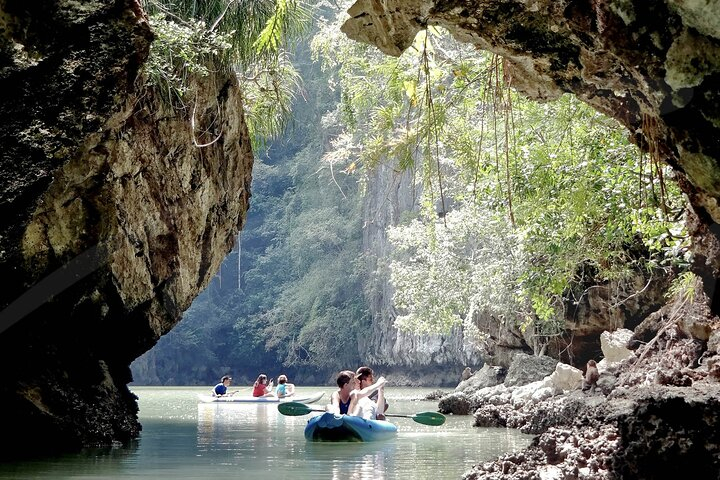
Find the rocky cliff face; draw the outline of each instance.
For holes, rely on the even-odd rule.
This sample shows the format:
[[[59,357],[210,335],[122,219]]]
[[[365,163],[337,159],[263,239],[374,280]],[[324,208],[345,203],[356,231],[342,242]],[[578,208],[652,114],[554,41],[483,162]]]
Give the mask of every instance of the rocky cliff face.
[[[399,172],[382,163],[372,173],[364,203],[363,245],[368,263],[368,271],[374,272],[366,292],[369,307],[372,317],[372,333],[360,339],[359,350],[368,363],[389,377],[395,385],[447,385],[455,383],[465,365],[482,366],[483,360],[479,349],[466,339],[459,328],[450,335],[428,335],[420,336],[398,331],[393,325],[397,314],[393,305],[393,289],[389,279],[389,267],[387,263],[393,248],[387,237],[386,229],[400,222],[402,213],[417,210],[418,193],[411,171]]]
[[[0,421],[3,426],[2,455],[125,441],[138,435],[137,403],[125,385],[131,380],[128,365],[174,325],[199,291],[204,288],[233,244],[248,207],[252,154],[235,77],[202,78],[192,86],[191,102],[183,111],[169,109],[142,85],[138,70],[147,56],[152,34],[136,0],[29,2],[2,0],[0,4],[0,152],[2,162],[0,200],[2,231],[0,238],[0,275],[11,284],[0,293],[0,396],[3,406]],[[210,147],[198,148],[192,142],[205,143],[220,136]],[[195,132],[189,117],[194,116]]]
[[[479,369],[485,362],[508,368],[517,353],[532,353],[538,342],[531,330],[522,331],[514,320],[505,322],[488,313],[476,313],[475,324],[490,336],[480,341],[466,336],[460,326],[448,335],[416,335],[400,331],[393,326],[397,314],[393,302],[393,288],[388,264],[393,248],[387,237],[387,229],[398,224],[403,213],[416,212],[420,195],[412,172],[401,172],[381,164],[372,171],[364,201],[363,243],[369,271],[374,273],[368,284],[366,295],[372,318],[372,332],[358,341],[361,357],[387,375],[394,384],[450,385],[455,383],[466,364]],[[590,279],[588,285],[576,285],[573,292],[569,292],[565,310],[565,335],[546,338],[545,353],[572,365],[583,366],[590,358],[597,359],[600,354],[600,335],[605,331],[613,331],[619,328],[634,328],[648,315],[660,309],[666,300],[664,296],[670,282],[666,272],[637,272],[631,279],[594,283],[591,271],[582,277]]]
[[[704,314],[687,308],[663,309],[647,317],[635,332],[638,351],[627,364],[611,394],[588,402],[587,415],[597,417],[593,421],[568,408],[558,423],[570,427],[545,431],[530,448],[475,468],[465,478],[499,479],[512,478],[668,478],[686,473],[715,477],[718,471],[716,402],[720,352],[718,348],[720,295],[715,288],[720,271],[720,208],[720,97],[717,86],[720,79],[720,11],[717,1],[670,0],[654,2],[627,0],[519,0],[511,1],[359,0],[351,8],[342,30],[352,38],[378,46],[384,52],[396,56],[409,46],[418,30],[432,24],[447,28],[457,39],[502,55],[513,85],[528,96],[542,101],[570,91],[600,111],[617,119],[627,127],[633,140],[657,159],[665,161],[675,169],[680,186],[689,198],[689,224],[696,261],[693,269],[702,277],[706,298],[697,302],[708,309]],[[567,402],[542,411],[539,419],[552,418]],[[641,301],[635,322],[649,312]],[[497,405],[491,401],[487,406],[497,417]],[[507,410],[516,413],[519,406],[514,402]],[[617,413],[621,405],[627,412]]]
[[[569,92],[625,125],[636,143],[656,157],[669,163],[677,172],[680,184],[690,199],[690,222],[697,262],[694,269],[702,276],[715,313],[720,311],[720,293],[714,289],[720,272],[720,207],[720,97],[716,86],[720,80],[720,9],[715,1],[668,0],[664,1],[525,0],[507,1],[359,0],[348,11],[351,17],[342,27],[350,38],[373,44],[389,55],[398,55],[411,44],[416,33],[430,24],[445,27],[459,40],[502,55],[513,86],[533,99],[546,100]]]

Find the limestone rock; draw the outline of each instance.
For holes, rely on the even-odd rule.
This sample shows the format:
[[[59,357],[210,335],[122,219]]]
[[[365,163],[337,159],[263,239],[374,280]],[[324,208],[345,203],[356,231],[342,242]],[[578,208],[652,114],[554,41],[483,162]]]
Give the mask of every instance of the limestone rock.
[[[455,390],[469,394],[480,389],[497,385],[503,383],[506,373],[505,369],[501,367],[493,366],[486,364],[483,368],[479,370],[472,376],[466,380],[459,383]]]
[[[506,386],[510,387],[518,385],[525,385],[543,379],[554,372],[558,363],[558,360],[545,356],[538,356],[523,354],[517,354],[514,358],[513,363],[511,364],[504,382]]]
[[[583,377],[582,371],[569,365],[562,363],[558,363],[556,369],[550,376],[550,380],[553,386],[561,391],[568,391],[577,389],[582,387]]]
[[[441,398],[438,405],[438,410],[442,413],[446,414],[450,413],[458,415],[468,415],[470,412],[471,405],[467,395],[461,392],[454,392]]]
[[[211,76],[190,84],[194,108],[174,111],[144,87],[139,71],[147,56],[152,35],[140,4],[134,0],[82,2],[63,0],[55,2],[1,2],[2,28],[0,32],[0,118],[0,207],[0,275],[8,281],[0,296],[2,319],[0,341],[0,395],[3,407],[0,418],[3,427],[2,456],[125,442],[139,435],[136,399],[128,389],[131,377],[128,365],[178,322],[183,312],[214,275],[245,220],[250,194],[252,153],[236,77]],[[193,134],[202,142],[203,131],[221,135],[214,145],[202,149],[193,145]],[[196,132],[191,132],[190,112],[194,112]]]
[[[388,268],[385,262],[393,248],[387,236],[387,228],[398,224],[401,219],[401,213],[418,209],[418,201],[412,171],[398,172],[389,163],[382,162],[370,172],[371,177],[367,185],[368,190],[363,205],[365,225],[363,232],[363,247],[368,271],[379,272],[369,284],[366,293],[369,309],[373,317],[371,334],[362,337],[359,341],[360,354],[375,366],[382,366],[383,371],[394,378],[400,377],[409,369],[425,370],[436,369],[446,372],[454,371],[467,365],[482,366],[486,361],[474,342],[465,336],[463,330],[458,327],[453,328],[449,335],[417,335],[400,331],[393,325],[397,314],[393,299],[394,290],[389,277]],[[442,385],[451,386],[456,379],[446,373]]]
[[[606,331],[601,334],[601,347],[606,363],[617,363],[633,355],[632,351],[628,349],[628,345],[633,336],[633,332],[626,329],[619,329],[613,332],[608,332]]]

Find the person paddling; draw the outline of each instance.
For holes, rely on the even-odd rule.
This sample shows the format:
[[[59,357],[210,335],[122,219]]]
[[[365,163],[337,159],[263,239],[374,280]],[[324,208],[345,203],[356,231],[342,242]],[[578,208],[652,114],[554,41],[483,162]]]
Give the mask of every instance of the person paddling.
[[[213,388],[212,393],[213,396],[219,396],[234,395],[237,391],[228,394],[228,388],[230,385],[232,379],[229,375],[224,375],[221,379],[220,383],[219,383]]]
[[[272,392],[273,381],[271,380],[268,382],[267,376],[264,374],[260,374],[257,379],[253,385],[252,397],[260,397],[275,396]]]

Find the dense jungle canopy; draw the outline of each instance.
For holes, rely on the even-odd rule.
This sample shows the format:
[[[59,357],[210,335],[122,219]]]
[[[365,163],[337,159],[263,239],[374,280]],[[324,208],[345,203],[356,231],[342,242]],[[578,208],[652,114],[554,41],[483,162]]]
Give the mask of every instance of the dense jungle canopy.
[[[383,314],[368,299],[382,281],[393,286],[391,324],[412,335],[448,334],[459,329],[480,349],[489,333],[478,327],[477,316],[486,314],[531,333],[528,348],[542,354],[549,338],[563,334],[568,304],[576,304],[592,286],[610,281],[621,284],[655,271],[676,278],[670,293],[692,295],[694,284],[683,218],[684,204],[671,172],[651,146],[643,152],[630,142],[623,127],[568,94],[555,101],[537,103],[517,94],[500,57],[457,42],[439,27],[419,32],[412,47],[397,58],[385,56],[373,47],[350,41],[339,30],[351,2],[269,2],[264,23],[234,9],[159,1],[147,1],[155,36],[147,72],[175,108],[185,108],[183,80],[189,74],[204,75],[209,65],[235,69],[243,89],[256,158],[247,223],[218,275],[184,315],[182,322],[132,365],[135,382],[155,384],[209,384],[228,371],[249,381],[260,371],[283,371],[302,381],[324,381],[337,369],[371,361],[366,340],[373,318]],[[392,248],[379,252],[363,240],[372,220],[365,201],[378,172],[405,176],[407,201],[398,218],[384,230]],[[624,292],[611,300],[621,309]]]

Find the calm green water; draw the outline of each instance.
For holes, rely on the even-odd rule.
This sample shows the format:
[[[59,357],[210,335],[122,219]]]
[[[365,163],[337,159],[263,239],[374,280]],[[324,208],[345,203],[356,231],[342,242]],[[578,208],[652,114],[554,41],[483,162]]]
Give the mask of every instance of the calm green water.
[[[399,426],[397,439],[374,443],[318,444],[304,440],[303,430],[309,416],[291,417],[280,415],[275,405],[233,404],[198,404],[197,393],[208,393],[210,387],[133,387],[133,391],[138,395],[143,433],[133,446],[89,451],[41,461],[0,464],[0,479],[171,479],[175,480],[245,478],[302,479],[431,479],[458,478],[474,464],[491,459],[503,453],[524,448],[533,437],[510,430],[471,427],[472,417],[449,416],[445,424],[438,427],[425,426],[406,418],[390,419]],[[387,388],[386,393],[392,413],[406,414],[436,410],[437,402],[415,401],[434,389]],[[316,406],[323,406],[333,389],[329,387],[300,387],[299,393],[325,391],[326,395]]]

